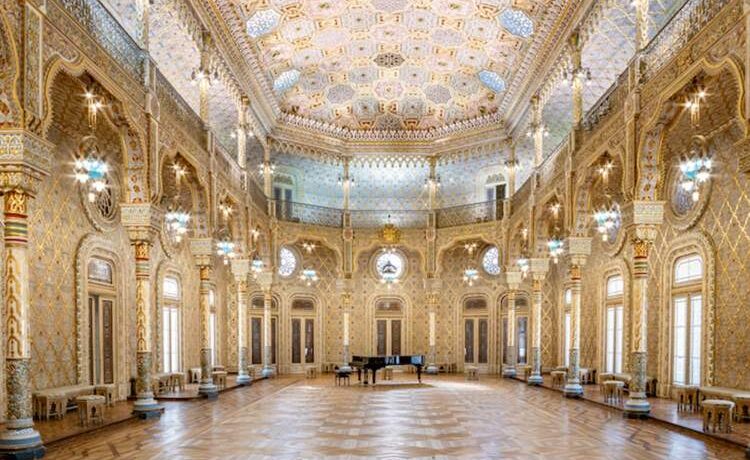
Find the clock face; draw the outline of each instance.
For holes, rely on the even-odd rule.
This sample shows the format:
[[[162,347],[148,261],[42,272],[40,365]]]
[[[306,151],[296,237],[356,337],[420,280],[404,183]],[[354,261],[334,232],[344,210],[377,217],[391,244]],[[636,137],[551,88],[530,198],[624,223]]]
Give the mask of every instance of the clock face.
[[[385,252],[378,256],[376,263],[376,268],[380,277],[384,279],[391,279],[391,280],[400,278],[404,272],[405,262],[403,258],[399,253],[393,252]]]

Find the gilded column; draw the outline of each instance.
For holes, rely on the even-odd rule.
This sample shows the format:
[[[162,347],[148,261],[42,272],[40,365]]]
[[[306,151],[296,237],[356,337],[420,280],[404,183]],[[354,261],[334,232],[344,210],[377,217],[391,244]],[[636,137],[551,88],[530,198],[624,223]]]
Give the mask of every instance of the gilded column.
[[[136,322],[135,326],[136,342],[136,362],[137,366],[136,387],[136,400],[134,404],[133,413],[143,419],[159,417],[164,409],[157,404],[152,391],[151,374],[153,366],[151,313],[152,285],[151,287],[152,270],[150,259],[152,243],[161,220],[161,214],[149,204],[121,204],[121,221],[128,232],[131,244],[134,248],[135,264],[135,308]]]
[[[517,291],[522,281],[522,276],[521,272],[516,270],[506,272],[506,280],[508,292],[506,297],[507,301],[507,335],[506,339],[507,345],[507,355],[505,358],[505,363],[503,369],[503,377],[512,378],[516,376],[517,353],[516,338],[516,307],[515,303]]]
[[[582,46],[579,32],[574,32],[569,40],[571,50],[572,70],[572,104],[573,126],[575,131],[580,128],[583,118],[583,98],[584,74],[582,64]]]
[[[5,457],[16,458],[40,458],[46,453],[39,433],[34,427],[31,399],[30,376],[30,319],[28,243],[28,226],[27,205],[31,198],[24,190],[11,190],[4,193],[4,238],[5,244],[4,265],[4,301],[6,309],[5,326],[5,368],[7,403],[5,428],[0,435],[0,451]]]
[[[236,135],[237,143],[237,161],[241,169],[245,170],[247,166],[247,157],[246,153],[248,125],[247,120],[247,112],[249,108],[249,100],[247,96],[243,95],[238,106],[238,123]]]
[[[210,302],[211,282],[213,270],[212,264],[213,254],[213,240],[209,238],[192,238],[190,242],[190,248],[199,272],[199,303],[200,325],[200,339],[201,343],[200,356],[201,378],[198,390],[199,395],[212,399],[218,397],[218,388],[214,384],[212,378],[210,332]]]
[[[647,399],[646,391],[647,353],[648,297],[648,285],[649,267],[648,258],[651,246],[656,236],[658,226],[663,222],[663,202],[647,201],[634,201],[632,205],[633,224],[631,231],[633,254],[633,282],[631,300],[631,315],[632,321],[631,356],[630,365],[632,377],[629,389],[629,396],[624,405],[624,413],[626,417],[636,418],[648,416],[650,409],[650,404]]]
[[[439,279],[432,278],[425,281],[425,286],[427,293],[428,327],[429,334],[428,338],[429,342],[427,365],[425,372],[429,374],[438,374],[439,370],[437,364],[436,341],[436,320],[441,284]]]
[[[232,262],[232,271],[234,275],[236,284],[237,324],[238,358],[238,375],[236,381],[238,385],[246,385],[251,382],[251,378],[248,372],[248,355],[247,326],[247,281],[250,270],[250,263],[249,259],[234,259]]]
[[[539,385],[543,383],[541,368],[541,348],[542,302],[542,284],[547,274],[549,261],[545,258],[535,258],[530,260],[530,268],[532,275],[532,294],[531,317],[531,334],[532,338],[531,355],[531,374],[527,383],[530,385]]]
[[[271,311],[273,298],[272,287],[272,283],[273,277],[272,273],[265,272],[258,275],[258,281],[263,292],[264,305],[263,312],[263,363],[262,376],[268,378],[273,377],[276,373],[272,360],[272,344]]]
[[[581,273],[587,257],[591,251],[591,238],[583,237],[569,237],[568,244],[570,262],[569,273],[569,284],[571,292],[571,306],[569,364],[566,384],[564,388],[564,396],[569,397],[581,397],[583,393],[583,388],[580,383],[580,324],[581,302]]]

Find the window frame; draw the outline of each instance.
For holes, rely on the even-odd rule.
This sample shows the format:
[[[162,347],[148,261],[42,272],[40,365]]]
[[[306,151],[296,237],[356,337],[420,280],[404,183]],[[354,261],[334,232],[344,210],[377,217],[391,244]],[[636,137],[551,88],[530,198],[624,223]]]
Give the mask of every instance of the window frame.
[[[162,344],[162,368],[163,372],[180,372],[182,368],[182,302],[182,287],[180,278],[174,275],[168,274],[162,278],[162,319]],[[166,293],[165,284],[169,281],[173,281],[177,288],[177,295],[173,296]]]
[[[694,252],[676,258],[670,267],[671,283],[671,294],[669,298],[669,305],[671,317],[670,332],[671,336],[670,345],[670,384],[675,385],[702,385],[704,380],[705,346],[704,342],[706,297],[704,292],[705,268],[705,261],[701,254]],[[686,277],[678,277],[680,267],[696,261],[700,270],[697,274],[690,271]],[[684,302],[684,314],[685,324],[678,326],[678,301]],[[682,375],[678,376],[678,359],[683,361]],[[678,332],[678,328],[684,328],[684,336],[682,341]],[[678,341],[683,342],[678,348]]]
[[[605,281],[605,294],[603,314],[604,328],[603,326],[604,338],[603,348],[604,352],[603,361],[603,367],[607,373],[622,373],[625,359],[625,340],[624,336],[625,332],[624,319],[625,319],[624,302],[625,285],[623,275],[618,272],[606,276]]]

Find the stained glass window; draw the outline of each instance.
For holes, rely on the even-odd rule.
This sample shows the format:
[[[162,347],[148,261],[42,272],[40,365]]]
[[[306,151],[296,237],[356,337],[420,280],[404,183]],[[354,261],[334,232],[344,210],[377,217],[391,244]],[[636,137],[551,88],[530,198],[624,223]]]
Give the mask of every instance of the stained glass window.
[[[401,277],[404,271],[405,263],[403,257],[396,252],[384,252],[376,259],[376,269],[381,278],[386,279],[397,279]]]
[[[503,78],[496,73],[492,71],[487,70],[483,70],[479,72],[478,77],[483,84],[488,88],[493,91],[497,93],[504,91],[506,88],[506,84]]]
[[[283,94],[297,84],[299,80],[300,76],[300,72],[296,69],[292,69],[281,73],[274,81],[273,86],[275,92],[279,94]]]
[[[279,252],[279,265],[278,272],[280,276],[284,277],[288,277],[292,275],[295,271],[297,267],[297,258],[293,251],[285,247],[282,247]]]
[[[509,8],[502,12],[499,17],[500,25],[512,34],[522,38],[528,38],[533,34],[534,30],[533,22],[531,20],[524,12],[516,9]]]
[[[482,260],[482,266],[487,274],[494,275],[499,275],[501,270],[499,264],[499,252],[497,246],[492,246],[485,251]]]
[[[246,22],[246,29],[249,36],[255,39],[270,32],[272,30],[277,27],[280,17],[279,13],[272,9],[255,12]]]

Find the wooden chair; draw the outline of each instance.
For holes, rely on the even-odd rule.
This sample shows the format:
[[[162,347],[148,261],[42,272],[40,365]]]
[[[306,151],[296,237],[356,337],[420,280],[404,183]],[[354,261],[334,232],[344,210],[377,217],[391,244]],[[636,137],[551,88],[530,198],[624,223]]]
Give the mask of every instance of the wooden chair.
[[[201,378],[201,369],[202,368],[199,367],[195,368],[190,368],[189,371],[189,383],[199,383]]]
[[[116,388],[115,384],[102,384],[100,385],[95,385],[94,389],[94,393],[105,397],[107,406],[114,407],[115,400],[115,396]]]
[[[310,367],[306,367],[305,372],[307,380],[308,379],[313,379],[317,378],[317,368],[314,366],[308,366]]]
[[[473,367],[466,367],[465,370],[465,376],[466,380],[478,381],[479,380],[478,373],[478,368],[471,366]]]
[[[735,405],[732,401],[713,399],[706,399],[701,404],[703,411],[703,431],[710,432],[730,433],[732,429],[732,424],[733,412]]]
[[[79,418],[81,425],[85,427],[92,423],[103,423],[103,417],[106,400],[105,396],[97,395],[86,395],[75,398],[79,414]]]

